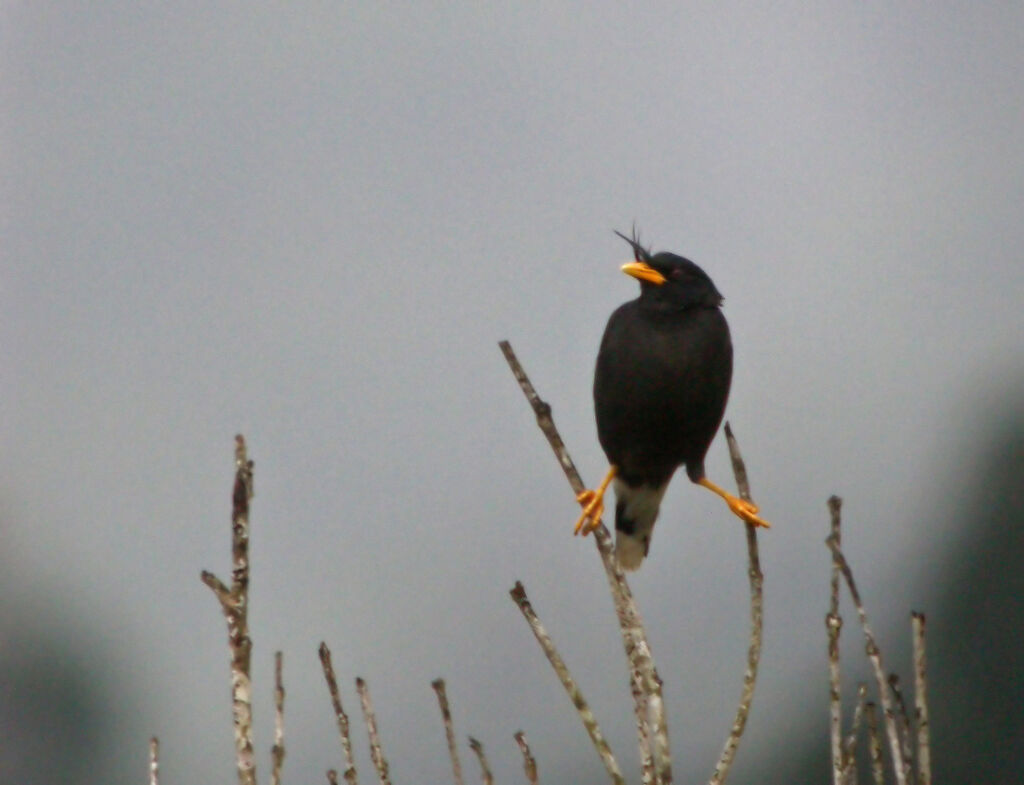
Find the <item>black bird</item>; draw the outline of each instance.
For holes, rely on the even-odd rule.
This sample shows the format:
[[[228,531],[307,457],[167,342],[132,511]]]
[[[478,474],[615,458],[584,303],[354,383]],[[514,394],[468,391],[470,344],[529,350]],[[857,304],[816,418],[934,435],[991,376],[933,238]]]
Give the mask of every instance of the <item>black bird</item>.
[[[728,324],[720,309],[723,298],[707,274],[692,261],[667,251],[653,254],[637,240],[615,232],[632,246],[635,261],[622,266],[622,271],[640,280],[640,296],[615,310],[608,321],[597,358],[593,391],[599,440],[611,465],[598,490],[582,492],[577,499],[584,508],[575,530],[587,534],[597,526],[603,511],[603,494],[614,479],[616,498],[616,554],[623,569],[637,569],[647,554],[660,503],[675,470],[683,464],[691,481],[706,487],[723,498],[734,513],[749,524],[769,526],[757,516],[758,507],[725,491],[705,478],[704,458],[722,419],[731,384],[732,346]]]

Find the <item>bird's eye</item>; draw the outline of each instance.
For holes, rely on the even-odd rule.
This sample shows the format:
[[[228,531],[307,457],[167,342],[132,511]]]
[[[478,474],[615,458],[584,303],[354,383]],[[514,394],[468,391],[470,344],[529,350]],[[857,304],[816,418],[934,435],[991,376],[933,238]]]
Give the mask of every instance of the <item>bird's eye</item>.
[[[669,273],[669,277],[674,280],[678,280],[684,277],[684,271],[680,268],[675,268]]]

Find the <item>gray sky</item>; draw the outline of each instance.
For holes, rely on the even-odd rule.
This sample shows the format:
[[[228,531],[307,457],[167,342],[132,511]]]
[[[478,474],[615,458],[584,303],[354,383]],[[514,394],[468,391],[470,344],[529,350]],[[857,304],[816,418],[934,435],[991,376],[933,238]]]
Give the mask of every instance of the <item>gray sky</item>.
[[[354,676],[369,680],[395,781],[445,778],[444,740],[430,679],[446,676],[458,733],[481,737],[503,782],[521,776],[512,732],[526,730],[547,781],[578,781],[601,772],[576,718],[506,591],[521,578],[623,760],[635,756],[622,651],[593,544],[570,537],[577,507],[495,345],[510,338],[589,482],[604,472],[589,399],[593,360],[608,313],[637,290],[617,269],[629,249],[611,233],[637,222],[647,243],[697,260],[724,294],[737,357],[729,409],[763,513],[776,527],[762,536],[768,624],[762,678],[735,781],[749,781],[759,756],[777,744],[781,717],[818,711],[825,736],[826,497],[845,496],[848,550],[881,630],[927,602],[933,560],[951,530],[936,519],[972,466],[964,447],[996,408],[1021,399],[1024,208],[1024,11],[1014,4],[932,3],[922,8],[840,3],[656,3],[637,10],[605,2],[537,9],[292,3],[285,5],[7,3],[0,11],[3,385],[0,502],[5,601],[38,619],[68,619],[106,649],[96,673],[146,695],[119,723],[119,757],[144,760],[146,738],[159,733],[168,781],[229,777],[232,763],[224,622],[198,571],[227,575],[233,434],[246,433],[256,465],[252,609],[260,765],[270,744],[271,652],[285,649],[290,776],[313,781],[341,758],[315,653],[321,639],[332,645],[347,704],[355,715]],[[745,545],[740,527],[717,499],[678,476],[667,495],[648,561],[633,581],[666,686],[678,771],[707,774],[730,724],[746,651]],[[731,485],[721,438],[708,455],[709,476]]]

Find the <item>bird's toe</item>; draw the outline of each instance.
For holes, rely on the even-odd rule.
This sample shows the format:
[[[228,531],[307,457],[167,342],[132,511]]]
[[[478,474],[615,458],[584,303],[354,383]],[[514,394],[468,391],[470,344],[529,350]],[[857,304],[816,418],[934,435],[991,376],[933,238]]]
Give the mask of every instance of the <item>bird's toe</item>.
[[[577,495],[577,501],[582,505],[583,510],[575,525],[574,534],[581,534],[585,536],[597,528],[602,516],[604,508],[602,497],[592,490],[586,490]]]
[[[735,514],[747,523],[758,527],[771,528],[769,523],[757,515],[759,509],[757,505],[751,502],[736,498],[734,504],[729,504]]]

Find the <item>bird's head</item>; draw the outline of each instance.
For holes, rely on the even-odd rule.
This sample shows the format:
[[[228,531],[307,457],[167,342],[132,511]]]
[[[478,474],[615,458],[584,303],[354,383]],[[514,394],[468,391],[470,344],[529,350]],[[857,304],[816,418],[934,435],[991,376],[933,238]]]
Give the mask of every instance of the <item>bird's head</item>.
[[[678,310],[695,307],[719,307],[724,299],[706,273],[697,265],[688,259],[669,252],[652,253],[641,245],[634,229],[633,237],[628,237],[618,231],[614,232],[632,246],[635,260],[622,266],[622,271],[640,281],[641,291],[641,301],[661,310]]]

